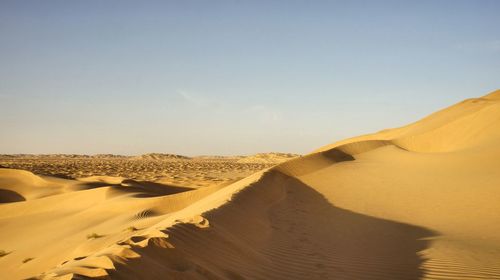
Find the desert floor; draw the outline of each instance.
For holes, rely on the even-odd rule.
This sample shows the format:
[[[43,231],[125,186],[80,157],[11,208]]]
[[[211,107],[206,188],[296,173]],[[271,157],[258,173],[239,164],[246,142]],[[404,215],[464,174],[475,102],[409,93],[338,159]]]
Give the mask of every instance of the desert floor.
[[[118,177],[140,181],[146,181],[193,188],[210,186],[233,182],[248,176],[256,172],[272,166],[279,162],[289,158],[274,157],[269,160],[262,160],[251,157],[211,157],[189,158],[176,158],[168,157],[155,159],[149,156],[132,157],[112,156],[85,157],[76,155],[72,156],[55,155],[37,156],[24,155],[10,156],[0,156],[0,167],[27,170],[39,175],[44,175],[70,179],[98,176]]]
[[[137,158],[109,158],[103,157],[54,159],[45,157],[28,159],[24,156],[2,156],[0,178],[0,250],[0,275],[6,279],[299,279],[500,279],[500,90],[479,98],[468,99],[406,126],[348,139],[322,147],[307,155],[295,158],[287,157],[271,162],[276,155],[225,159],[188,159],[170,156],[149,155]]]

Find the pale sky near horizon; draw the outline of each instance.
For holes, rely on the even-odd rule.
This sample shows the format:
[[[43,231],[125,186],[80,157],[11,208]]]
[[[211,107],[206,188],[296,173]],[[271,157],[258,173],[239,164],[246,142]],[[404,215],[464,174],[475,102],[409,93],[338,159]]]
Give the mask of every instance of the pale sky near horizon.
[[[274,151],[304,153],[341,139],[410,123],[432,112],[467,98],[481,96],[500,87],[500,1],[491,0],[467,1],[101,1],[12,1],[0,0],[0,153],[69,153],[90,154],[99,153],[136,154],[158,152],[190,155],[213,154],[227,155]]]

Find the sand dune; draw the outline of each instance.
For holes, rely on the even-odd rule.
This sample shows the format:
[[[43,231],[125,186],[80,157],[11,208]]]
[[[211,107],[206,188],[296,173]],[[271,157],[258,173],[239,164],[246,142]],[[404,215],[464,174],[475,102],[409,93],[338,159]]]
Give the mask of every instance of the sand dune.
[[[69,179],[79,179],[87,177],[115,177],[122,180],[126,178],[138,181],[145,181],[163,184],[193,187],[203,187],[224,184],[229,184],[266,168],[273,167],[278,161],[283,161],[284,157],[266,156],[262,154],[265,158],[274,160],[264,160],[250,156],[224,157],[207,156],[190,158],[184,156],[165,154],[148,154],[137,157],[133,156],[101,155],[88,156],[76,155],[0,155],[0,166],[30,171],[36,174]],[[244,162],[238,161],[245,158]]]
[[[193,189],[179,186],[129,179],[118,176],[95,176],[77,180],[38,176],[26,171],[0,169],[0,229],[0,248],[5,253],[0,259],[0,273],[4,279],[83,279],[87,277],[117,279],[500,279],[500,90],[481,98],[466,100],[407,126],[349,139],[325,146],[308,155],[279,164],[227,185],[222,184]]]
[[[269,163],[274,164],[281,163],[297,157],[300,155],[288,153],[260,153],[255,155],[247,156],[243,157],[236,162],[241,163],[261,163],[265,164]]]

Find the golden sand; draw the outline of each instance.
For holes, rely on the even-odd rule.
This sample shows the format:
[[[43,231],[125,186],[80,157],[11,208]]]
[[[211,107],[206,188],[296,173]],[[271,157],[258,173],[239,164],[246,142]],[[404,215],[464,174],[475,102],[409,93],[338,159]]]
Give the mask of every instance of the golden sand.
[[[210,183],[203,187],[185,189],[188,184],[161,184],[158,178],[170,175],[140,167],[97,175],[82,165],[63,165],[52,169],[76,179],[79,171],[94,177],[78,180],[35,175],[28,171],[0,168],[0,184],[2,203],[0,207],[0,249],[4,251],[0,261],[1,279],[19,279],[33,277],[44,279],[68,279],[82,277],[120,279],[500,279],[500,90],[480,98],[466,100],[407,126],[349,139],[323,147],[310,154],[264,169],[232,183]],[[197,181],[173,166],[183,183]],[[34,159],[30,167],[16,166],[36,172]]]

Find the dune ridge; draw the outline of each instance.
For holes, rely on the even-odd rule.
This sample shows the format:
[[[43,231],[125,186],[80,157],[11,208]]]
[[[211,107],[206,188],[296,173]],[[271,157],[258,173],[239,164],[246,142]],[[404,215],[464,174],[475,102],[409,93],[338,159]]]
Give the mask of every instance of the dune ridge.
[[[416,122],[400,128],[384,130],[380,132],[347,139],[322,147],[313,152],[317,152],[328,150],[347,143],[353,143],[365,140],[380,140],[391,141],[392,144],[411,151],[420,152],[450,152],[465,149],[469,149],[487,142],[492,142],[497,141],[500,136],[500,114],[499,110],[500,90],[496,90],[480,98],[471,98],[439,111],[428,116]]]
[[[281,163],[231,184],[163,193],[157,188],[171,188],[117,178],[91,178],[78,181],[55,178],[42,178],[24,171],[0,169],[0,188],[19,193],[25,200],[0,204],[0,248],[9,254],[0,258],[0,270],[7,278],[72,279],[100,278],[119,279],[430,279],[500,279],[500,187],[500,145],[500,90],[479,98],[466,100],[404,127],[344,140],[321,148],[310,154]],[[59,187],[50,195],[30,196],[30,189]],[[53,179],[59,184],[46,184]]]

